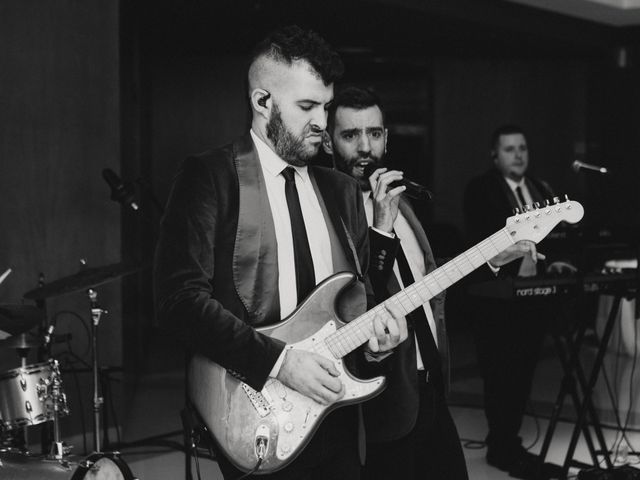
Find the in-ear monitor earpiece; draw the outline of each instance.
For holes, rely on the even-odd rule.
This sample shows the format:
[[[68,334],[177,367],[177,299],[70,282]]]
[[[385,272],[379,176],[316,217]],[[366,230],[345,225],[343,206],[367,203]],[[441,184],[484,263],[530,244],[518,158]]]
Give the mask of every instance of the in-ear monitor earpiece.
[[[257,103],[261,106],[265,108],[266,108],[266,102],[271,96],[271,95],[268,91],[267,94],[258,99]]]

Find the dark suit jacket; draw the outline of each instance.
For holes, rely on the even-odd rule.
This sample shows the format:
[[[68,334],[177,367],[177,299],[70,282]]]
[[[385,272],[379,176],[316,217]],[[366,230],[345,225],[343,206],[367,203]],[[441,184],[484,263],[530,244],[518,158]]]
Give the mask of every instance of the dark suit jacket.
[[[235,374],[253,388],[260,390],[284,346],[281,342],[257,332],[253,327],[268,325],[280,320],[276,237],[264,181],[257,154],[250,136],[246,135],[229,145],[187,159],[176,176],[161,226],[155,265],[155,290],[160,322],[183,340],[190,352],[204,355]],[[321,167],[310,167],[310,175],[314,178],[343,249],[356,273],[356,260],[366,268],[368,258],[367,225],[358,184],[349,176]],[[345,229],[351,237],[359,258],[354,260]]]
[[[492,169],[475,178],[470,182],[465,190],[464,199],[464,215],[468,239],[473,246],[488,237],[505,226],[506,219],[514,214],[514,208],[518,207],[518,203],[513,192],[501,173],[496,168]],[[553,193],[550,187],[544,182],[526,175],[525,182],[534,202],[541,202],[552,199]],[[507,275],[516,276],[522,260],[517,260],[501,268],[500,275]],[[489,268],[480,268],[472,278],[479,280],[492,276]]]
[[[419,405],[416,348],[414,337],[414,326],[409,322],[409,335],[407,340],[394,349],[393,355],[388,359],[387,389],[377,397],[363,404],[363,409],[367,439],[371,442],[382,442],[391,441],[402,437],[409,433],[416,423]],[[399,291],[399,285],[392,270],[400,244],[400,239],[387,237],[371,230],[370,237],[371,261],[369,271],[369,276],[377,302],[381,302]],[[448,378],[448,347],[444,317],[444,291],[430,301],[437,327],[439,350],[442,361],[441,365],[425,365],[425,369],[444,368],[443,378]],[[434,257],[425,232],[410,205],[405,199],[401,197],[400,210],[412,228],[423,252],[427,274],[436,268]]]

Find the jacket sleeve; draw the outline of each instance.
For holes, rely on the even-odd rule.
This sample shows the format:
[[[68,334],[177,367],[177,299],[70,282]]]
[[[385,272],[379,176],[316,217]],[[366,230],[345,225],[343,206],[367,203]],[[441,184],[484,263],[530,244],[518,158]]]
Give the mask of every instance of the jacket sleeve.
[[[201,158],[189,158],[183,164],[175,179],[161,225],[155,260],[154,280],[158,317],[161,324],[183,341],[190,352],[204,355],[228,370],[255,389],[261,389],[284,346],[281,342],[260,333],[226,308],[217,298],[213,286],[217,234],[220,211],[219,194],[210,169]]]
[[[393,267],[400,245],[400,241],[397,236],[391,237],[382,234],[369,227],[370,256],[369,267],[369,278],[373,292],[375,304],[378,304],[384,301],[389,297],[388,284],[391,275],[393,275]]]

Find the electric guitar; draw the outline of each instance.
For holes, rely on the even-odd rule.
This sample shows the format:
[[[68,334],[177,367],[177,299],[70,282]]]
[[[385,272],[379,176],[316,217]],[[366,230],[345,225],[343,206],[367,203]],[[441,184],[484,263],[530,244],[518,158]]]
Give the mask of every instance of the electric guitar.
[[[197,354],[190,363],[188,373],[190,399],[224,454],[241,471],[265,474],[281,469],[293,461],[309,442],[322,420],[332,411],[340,407],[368,400],[380,393],[385,386],[384,376],[361,381],[344,368],[343,357],[363,344],[373,335],[372,322],[377,313],[383,311],[387,303],[394,303],[404,314],[408,314],[519,240],[541,241],[559,222],[577,223],[583,216],[584,210],[580,203],[568,200],[561,202],[556,198],[552,204],[522,212],[508,218],[505,227],[376,307],[348,323],[342,323],[335,311],[336,299],[345,288],[355,281],[355,275],[348,272],[338,273],[321,282],[290,316],[275,325],[257,329],[262,333],[286,342],[286,349],[300,349],[315,352],[333,360],[345,386],[345,395],[338,401],[329,405],[322,405],[286,386],[275,379],[269,378],[261,391],[254,390],[211,360]]]

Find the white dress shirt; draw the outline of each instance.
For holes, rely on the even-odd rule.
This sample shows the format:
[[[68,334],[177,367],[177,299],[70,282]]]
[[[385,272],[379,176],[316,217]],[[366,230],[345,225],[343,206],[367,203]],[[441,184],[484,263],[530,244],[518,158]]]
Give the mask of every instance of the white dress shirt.
[[[281,172],[291,165],[282,159],[251,130],[250,133],[257,151],[264,178],[276,235],[278,263],[278,284],[281,319],[292,313],[297,305],[297,294],[293,242],[291,225],[285,193],[285,180]],[[334,273],[330,239],[324,216],[306,167],[293,167],[296,171],[295,180],[314,267],[316,284]],[[283,350],[268,376],[275,378],[279,372],[287,350]]]
[[[527,205],[533,205],[533,200],[523,177],[519,182],[516,182],[510,178],[504,177],[506,181],[513,193],[521,209],[523,206],[516,192],[516,188],[520,186],[522,193]]]
[[[420,246],[413,230],[404,216],[398,210],[398,215],[393,225],[395,233],[401,242],[400,247],[403,250],[408,262],[413,278],[417,281],[422,279],[426,274],[426,267],[424,261],[424,253]],[[436,346],[438,345],[438,338],[434,316],[429,301],[422,306],[424,311]],[[363,198],[367,220],[369,225],[373,225],[373,201],[371,198],[371,191],[363,192]],[[396,260],[393,267],[393,271],[401,288],[405,288],[401,277],[397,260]],[[418,369],[423,371],[424,367],[418,346],[417,339],[413,338],[416,343]],[[386,233],[376,229],[374,229],[382,234]]]

